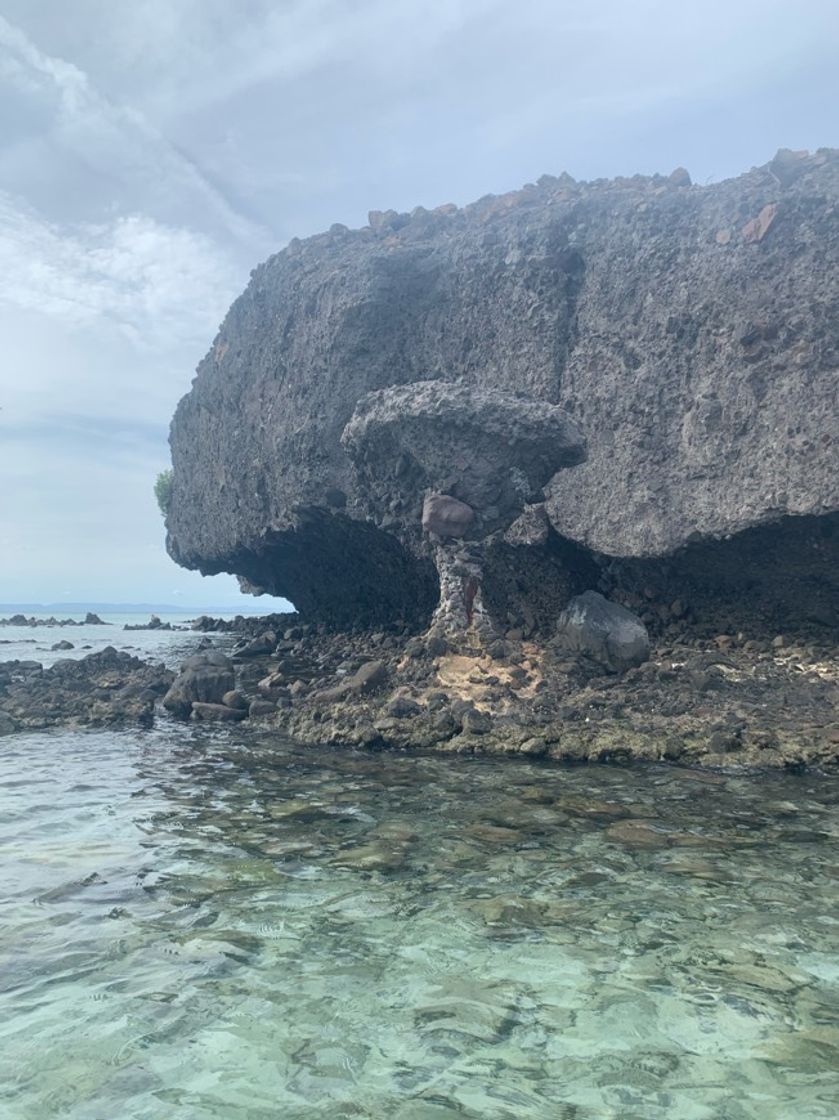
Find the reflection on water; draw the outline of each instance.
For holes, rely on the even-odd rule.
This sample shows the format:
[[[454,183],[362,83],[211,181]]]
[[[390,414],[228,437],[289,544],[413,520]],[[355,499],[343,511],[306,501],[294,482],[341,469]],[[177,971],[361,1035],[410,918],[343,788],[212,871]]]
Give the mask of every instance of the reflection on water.
[[[9,1120],[303,1120],[309,1118],[644,1120],[834,1120],[839,1110],[839,823],[835,787],[825,780],[785,777],[723,779],[663,768],[562,769],[519,762],[321,753],[202,728],[148,732],[30,735],[0,742],[0,1115]]]

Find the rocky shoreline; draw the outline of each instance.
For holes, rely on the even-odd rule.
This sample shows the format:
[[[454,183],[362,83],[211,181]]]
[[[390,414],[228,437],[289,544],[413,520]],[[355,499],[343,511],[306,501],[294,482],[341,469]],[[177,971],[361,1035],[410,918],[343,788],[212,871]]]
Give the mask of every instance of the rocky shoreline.
[[[839,761],[839,673],[833,636],[814,627],[769,637],[720,632],[713,634],[674,618],[653,634],[645,660],[618,673],[558,636],[544,641],[511,629],[487,645],[475,634],[455,643],[431,632],[416,635],[407,627],[334,633],[290,614],[242,621],[232,657],[217,647],[200,651],[186,661],[179,674],[111,649],[77,660],[63,660],[45,671],[36,661],[0,664],[0,733],[53,726],[149,726],[155,717],[243,723],[312,746],[511,755],[566,762],[662,761],[721,769],[835,770]],[[216,630],[215,619],[202,622],[207,632]]]

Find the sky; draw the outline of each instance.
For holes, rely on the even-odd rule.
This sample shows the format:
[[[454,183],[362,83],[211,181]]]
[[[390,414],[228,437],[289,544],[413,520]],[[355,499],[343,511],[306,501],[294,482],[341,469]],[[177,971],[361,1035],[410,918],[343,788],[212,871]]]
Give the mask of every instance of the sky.
[[[177,567],[165,554],[163,523],[151,489],[157,473],[168,466],[168,422],[226,311],[256,264],[297,236],[311,235],[337,222],[361,227],[369,210],[462,203],[566,170],[578,179],[688,168],[697,183],[717,181],[768,161],[779,147],[839,146],[839,4],[834,0],[584,0],[70,0],[0,0],[0,602],[138,601],[227,606],[274,604],[242,597],[232,576],[205,578]]]

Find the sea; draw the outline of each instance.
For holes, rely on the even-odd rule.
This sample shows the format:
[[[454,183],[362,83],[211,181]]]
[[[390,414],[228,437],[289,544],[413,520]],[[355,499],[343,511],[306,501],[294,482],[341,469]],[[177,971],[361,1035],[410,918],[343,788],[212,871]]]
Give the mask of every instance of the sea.
[[[163,715],[152,729],[26,732],[0,738],[0,1116],[5,1120],[529,1120],[835,1120],[839,1113],[839,792],[834,781],[814,775],[717,774],[659,765],[568,767],[536,761],[304,748],[267,729],[181,724]],[[108,645],[175,666],[203,636],[194,632],[122,631],[144,616],[111,617],[112,626],[0,632],[0,659],[80,656]],[[60,654],[49,647],[64,637],[76,647]],[[233,639],[210,635],[220,649]]]

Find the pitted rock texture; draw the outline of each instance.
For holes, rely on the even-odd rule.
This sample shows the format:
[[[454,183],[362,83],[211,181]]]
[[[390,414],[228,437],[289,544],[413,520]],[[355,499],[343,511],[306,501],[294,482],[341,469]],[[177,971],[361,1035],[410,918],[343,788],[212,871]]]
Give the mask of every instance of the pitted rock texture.
[[[342,434],[366,395],[430,380],[525,397],[568,411],[588,441],[588,460],[549,483],[546,510],[553,534],[615,557],[664,557],[691,542],[720,538],[791,515],[820,515],[839,508],[836,389],[839,366],[839,152],[825,149],[813,155],[788,152],[734,180],[694,187],[685,174],[578,183],[565,175],[466,207],[371,215],[371,226],[297,241],[256,269],[245,293],[235,302],[171,425],[174,484],[168,523],[170,552],[180,563],[207,572],[234,571],[255,587],[286,595],[310,616],[338,622],[428,617],[438,591],[421,535],[405,539],[406,510],[382,510],[341,443]]]
[[[469,506],[475,514],[474,524],[464,523],[462,531],[481,536],[509,525],[527,501],[538,496],[557,471],[580,464],[585,457],[585,441],[578,427],[561,408],[549,403],[499,391],[437,381],[421,381],[409,386],[398,386],[367,395],[359,403],[342,436],[342,442],[353,463],[363,503],[378,523],[410,535],[426,517],[421,497],[430,488]],[[443,532],[443,536],[464,534]]]

